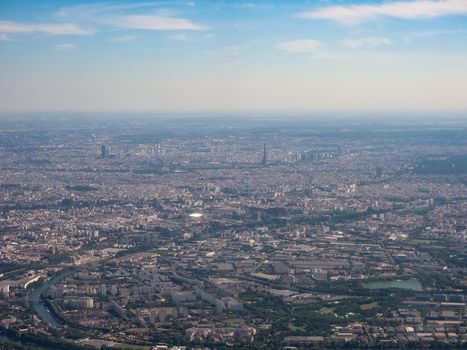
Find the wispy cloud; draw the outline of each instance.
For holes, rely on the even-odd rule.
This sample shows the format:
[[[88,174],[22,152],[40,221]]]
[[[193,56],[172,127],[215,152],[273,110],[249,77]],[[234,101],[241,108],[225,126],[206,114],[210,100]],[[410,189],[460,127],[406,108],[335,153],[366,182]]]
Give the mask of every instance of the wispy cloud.
[[[320,8],[313,11],[299,13],[298,16],[302,18],[331,20],[347,24],[356,24],[366,20],[374,19],[380,17],[390,17],[402,19],[413,19],[432,18],[451,15],[467,15],[467,0],[418,0],[416,1],[400,1],[371,5],[364,5],[332,6]]]
[[[458,34],[464,32],[460,30],[431,30],[427,31],[422,31],[414,32],[406,34],[403,38],[404,43],[408,43],[412,42],[412,40],[420,38],[430,38],[436,36],[445,35]]]
[[[257,8],[258,4],[252,3],[235,3],[234,6],[242,8],[247,8],[252,9]]]
[[[218,69],[223,70],[228,70],[239,66],[243,64],[243,61],[241,60],[233,60],[235,61],[230,61],[222,63],[219,67],[218,65]]]
[[[136,35],[122,35],[124,36],[120,36],[112,38],[109,40],[110,42],[119,43],[126,43],[134,41],[139,37]]]
[[[174,34],[169,36],[169,39],[177,41],[190,41],[191,37],[185,33],[177,33],[179,34]]]
[[[0,42],[9,42],[14,41],[14,40],[10,38],[7,34],[0,34]]]
[[[279,43],[275,46],[279,49],[291,53],[304,53],[316,51],[317,49],[321,47],[321,42],[317,40],[311,39],[300,39],[302,40],[297,40],[282,42]]]
[[[248,49],[248,46],[228,45],[216,50],[209,51],[205,51],[203,55],[210,57],[214,60],[218,62],[224,62],[231,63],[233,60],[238,61],[241,57],[243,55],[244,51]]]
[[[240,55],[242,51],[244,48],[240,46],[236,45],[229,45],[224,47],[224,51],[232,55],[236,56]]]
[[[92,31],[84,29],[77,24],[73,23],[22,23],[10,21],[0,21],[0,33],[4,34],[23,33],[43,33],[53,35],[91,35],[94,33]]]
[[[351,49],[366,48],[372,48],[391,45],[392,43],[390,39],[389,38],[381,37],[366,37],[368,38],[351,39],[347,39],[342,42],[343,46]]]
[[[158,9],[156,3],[145,2],[141,3],[135,2],[136,3],[122,4],[109,3],[107,4],[92,4],[69,6],[61,8],[56,14],[59,18],[70,19],[71,18],[101,26],[110,26],[129,29],[152,30],[204,30],[209,29],[204,25],[190,20],[186,18],[176,16],[170,11]]]
[[[126,15],[105,19],[105,23],[117,27],[132,29],[153,30],[207,30],[206,26],[196,23],[184,18],[170,17],[159,14],[150,14],[148,15]]]
[[[61,51],[69,51],[77,49],[78,46],[76,44],[70,43],[66,43],[62,44],[59,44],[55,46],[56,50]]]
[[[61,7],[56,13],[57,17],[66,19],[73,18],[77,20],[91,20],[95,19],[100,16],[107,14],[112,14],[126,12],[134,10],[139,10],[150,7],[149,8],[154,6],[154,3],[146,2],[135,2],[131,3],[124,4],[112,3],[96,3],[73,5]]]

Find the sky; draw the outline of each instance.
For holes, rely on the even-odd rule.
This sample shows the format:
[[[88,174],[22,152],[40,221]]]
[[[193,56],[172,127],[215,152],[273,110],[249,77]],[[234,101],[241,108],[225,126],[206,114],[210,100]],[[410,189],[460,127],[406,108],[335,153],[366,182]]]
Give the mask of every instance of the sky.
[[[255,111],[411,111],[418,110],[467,111],[467,0],[414,0],[384,1],[379,0],[249,1],[206,0],[180,1],[132,1],[0,0],[0,112],[70,111],[105,112],[149,112],[158,111],[181,112],[215,111],[230,112]]]

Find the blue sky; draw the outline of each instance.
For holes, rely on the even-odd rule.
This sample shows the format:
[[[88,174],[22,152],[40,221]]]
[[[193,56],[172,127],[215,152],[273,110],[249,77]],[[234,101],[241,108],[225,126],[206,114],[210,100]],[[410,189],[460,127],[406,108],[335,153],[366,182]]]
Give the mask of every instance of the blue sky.
[[[467,0],[334,1],[330,0],[300,1],[84,1],[17,1],[1,0],[0,8],[0,111],[294,111],[343,110],[467,110]]]

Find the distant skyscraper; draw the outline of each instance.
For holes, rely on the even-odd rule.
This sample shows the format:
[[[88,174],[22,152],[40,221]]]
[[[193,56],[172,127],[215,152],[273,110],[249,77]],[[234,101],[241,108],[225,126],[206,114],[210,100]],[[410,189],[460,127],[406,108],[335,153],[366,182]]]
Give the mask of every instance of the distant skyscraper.
[[[383,167],[376,167],[376,169],[375,174],[377,178],[381,178],[383,169],[381,168]]]
[[[261,164],[264,166],[267,165],[267,157],[266,144],[264,144],[263,156]]]
[[[105,145],[101,145],[101,158],[105,158],[107,156],[107,152],[106,147]]]

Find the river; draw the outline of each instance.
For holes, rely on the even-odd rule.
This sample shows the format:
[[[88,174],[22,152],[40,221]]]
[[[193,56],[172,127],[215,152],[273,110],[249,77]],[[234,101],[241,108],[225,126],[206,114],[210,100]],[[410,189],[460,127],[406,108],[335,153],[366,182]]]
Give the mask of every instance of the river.
[[[39,286],[30,292],[28,296],[29,302],[32,307],[38,316],[46,323],[50,326],[56,328],[57,328],[63,325],[54,317],[49,309],[43,302],[41,299],[41,295],[49,288],[53,285],[59,282],[66,277],[74,273],[74,270],[68,270],[66,271],[62,271],[58,274],[51,278],[45,281]]]

